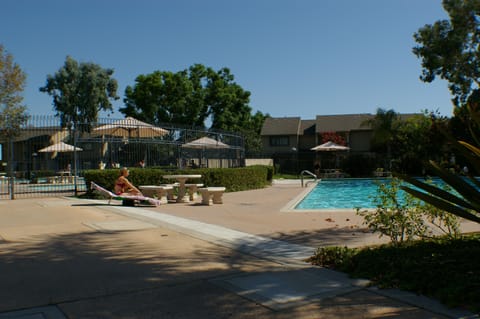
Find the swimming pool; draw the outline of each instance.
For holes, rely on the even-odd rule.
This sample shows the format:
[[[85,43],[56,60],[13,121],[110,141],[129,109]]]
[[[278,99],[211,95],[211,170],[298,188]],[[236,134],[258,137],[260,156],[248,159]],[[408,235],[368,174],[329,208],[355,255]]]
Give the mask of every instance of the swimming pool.
[[[357,179],[341,179],[323,180],[316,185],[295,207],[296,210],[325,209],[353,209],[358,207],[365,208],[374,208],[375,206],[371,197],[377,194],[378,183],[388,183],[390,179],[366,179],[361,178]]]

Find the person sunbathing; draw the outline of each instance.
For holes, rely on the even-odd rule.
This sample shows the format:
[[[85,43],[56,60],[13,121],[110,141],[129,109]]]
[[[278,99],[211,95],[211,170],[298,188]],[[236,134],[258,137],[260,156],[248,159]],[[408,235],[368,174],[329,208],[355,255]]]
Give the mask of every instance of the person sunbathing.
[[[143,196],[143,194],[126,178],[129,176],[129,172],[128,168],[124,167],[120,169],[120,175],[117,179],[115,183],[114,189],[114,193],[117,195],[138,195]]]

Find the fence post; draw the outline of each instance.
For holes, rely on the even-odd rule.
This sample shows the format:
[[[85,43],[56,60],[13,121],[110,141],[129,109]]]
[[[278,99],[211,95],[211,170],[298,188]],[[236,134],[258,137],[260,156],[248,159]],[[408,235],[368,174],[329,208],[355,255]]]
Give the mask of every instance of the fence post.
[[[73,166],[74,171],[74,175],[73,179],[74,183],[74,195],[77,196],[78,196],[77,180],[77,169],[78,171],[77,164],[77,124],[76,120],[75,120],[73,128],[74,149],[74,168]]]
[[[9,188],[10,198],[11,200],[15,199],[14,190],[14,180],[15,182],[14,172],[13,168],[14,162],[13,138],[9,136]]]

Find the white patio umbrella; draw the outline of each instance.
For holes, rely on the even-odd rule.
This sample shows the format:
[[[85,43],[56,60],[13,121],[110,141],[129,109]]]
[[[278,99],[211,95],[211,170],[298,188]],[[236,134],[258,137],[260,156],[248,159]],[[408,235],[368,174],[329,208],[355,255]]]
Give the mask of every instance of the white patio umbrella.
[[[210,149],[226,149],[231,147],[229,145],[215,139],[207,137],[201,137],[201,138],[191,141],[180,146],[183,148],[188,148],[201,150],[200,162],[202,162],[204,157],[205,150]],[[208,161],[207,164],[208,166]]]
[[[316,146],[310,149],[319,152],[338,152],[347,151],[351,149],[349,147],[340,145],[330,141],[327,142]],[[338,167],[339,163],[339,159],[338,154],[335,153],[335,166]]]
[[[316,147],[311,148],[311,150],[318,151],[346,151],[350,149],[349,147],[340,145],[330,141],[327,142],[320,145],[314,146]]]
[[[79,147],[75,147],[72,145],[63,142],[60,142],[53,144],[39,150],[37,151],[40,152],[45,153],[50,152],[52,153],[51,158],[54,159],[58,154],[59,153],[64,152],[68,152],[83,151],[83,149]]]
[[[168,134],[168,130],[143,122],[132,117],[127,117],[127,118],[120,120],[112,122],[114,123],[102,125],[93,129],[92,132],[93,135],[108,135],[127,138],[137,137],[138,138],[152,137],[163,136]]]
[[[83,149],[79,147],[75,147],[72,145],[63,142],[60,142],[53,144],[39,150],[37,151],[40,152],[72,152],[76,150],[77,151],[82,151]]]
[[[200,138],[184,144],[180,146],[186,148],[207,149],[213,149],[230,148],[230,146],[229,145],[211,138],[207,137],[204,137]]]

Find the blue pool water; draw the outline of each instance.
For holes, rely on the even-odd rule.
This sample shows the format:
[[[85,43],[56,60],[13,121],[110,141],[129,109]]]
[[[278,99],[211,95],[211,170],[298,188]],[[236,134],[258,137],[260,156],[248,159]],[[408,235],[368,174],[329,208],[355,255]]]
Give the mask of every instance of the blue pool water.
[[[375,208],[372,197],[376,197],[379,183],[387,184],[391,182],[389,178],[365,179],[361,178],[357,179],[347,179],[339,179],[323,180],[317,184],[315,188],[302,199],[302,201],[294,208],[299,210],[304,209],[343,209],[366,208]],[[440,178],[433,178],[430,182],[439,187],[443,187],[444,183]],[[400,202],[406,193],[400,189],[398,196]],[[468,178],[463,178],[469,183],[480,191]],[[454,190],[451,191],[455,194],[458,195]]]
[[[388,179],[337,179],[333,180],[322,180],[294,209],[353,209],[358,207],[365,208],[374,208],[375,206],[372,201],[371,197],[377,194],[378,183],[388,183]]]

